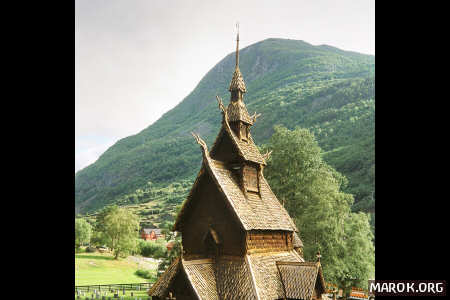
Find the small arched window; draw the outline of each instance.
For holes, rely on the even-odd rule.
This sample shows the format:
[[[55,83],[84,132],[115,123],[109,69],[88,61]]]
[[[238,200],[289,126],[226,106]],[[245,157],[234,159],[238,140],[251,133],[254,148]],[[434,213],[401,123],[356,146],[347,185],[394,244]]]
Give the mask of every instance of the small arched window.
[[[219,248],[220,244],[220,240],[217,233],[214,229],[210,228],[209,228],[203,240],[203,241],[205,248],[205,253],[208,255],[218,255]]]
[[[247,141],[248,139],[248,126],[244,124],[241,124],[240,131],[240,136],[242,140]]]

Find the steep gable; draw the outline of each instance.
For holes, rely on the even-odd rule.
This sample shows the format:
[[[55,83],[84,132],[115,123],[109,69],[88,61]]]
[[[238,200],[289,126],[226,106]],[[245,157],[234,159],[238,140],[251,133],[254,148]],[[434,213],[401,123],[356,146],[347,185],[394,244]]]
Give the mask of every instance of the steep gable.
[[[233,211],[239,222],[244,230],[275,230],[298,231],[295,225],[285,209],[279,202],[273,193],[264,177],[261,174],[260,189],[260,194],[244,194],[239,181],[229,168],[222,162],[212,159],[209,155],[207,149],[203,149],[203,165],[199,175],[207,171],[211,176],[212,180],[222,195],[224,200],[229,204],[229,208]],[[194,198],[193,195],[198,185],[198,181],[200,177],[198,177],[193,187],[178,216],[173,230],[180,230],[184,221],[184,217],[188,210],[193,206],[192,202]]]
[[[226,133],[233,144],[236,148],[236,152],[243,160],[253,162],[253,163],[266,165],[265,161],[254,142],[250,133],[248,133],[248,139],[245,141],[240,139],[234,132],[231,128],[228,120],[229,118],[227,110],[223,105],[222,101],[218,96],[219,107],[222,111],[223,115],[222,123],[222,127],[212,147],[211,151],[212,155],[218,152],[218,148],[224,137]]]
[[[232,139],[223,126],[222,126],[210,152],[210,156],[212,159],[224,162],[236,162],[242,160],[242,158],[239,154],[239,150],[236,144]]]
[[[190,206],[189,210],[183,210],[179,213],[182,216],[181,223],[189,224],[189,226],[179,226],[178,230],[182,232],[182,243],[185,256],[192,255],[207,257],[221,254],[236,255],[242,255],[245,250],[243,245],[245,233],[237,216],[214,182],[209,172],[205,172],[201,177],[196,189],[189,200]]]

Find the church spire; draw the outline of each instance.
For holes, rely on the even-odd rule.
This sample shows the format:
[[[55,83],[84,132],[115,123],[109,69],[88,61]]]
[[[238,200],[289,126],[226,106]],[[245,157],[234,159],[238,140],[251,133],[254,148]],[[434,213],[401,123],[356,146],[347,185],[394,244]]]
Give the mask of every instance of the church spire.
[[[238,29],[237,33],[236,46],[236,59],[235,70],[230,85],[229,90],[232,94],[231,100],[233,101],[242,100],[242,93],[246,93],[246,89],[244,81],[241,73],[239,67],[239,27],[237,23],[237,29]]]
[[[236,49],[236,64],[235,68],[238,68],[239,66],[239,23],[236,24],[237,30],[237,37],[236,42],[237,40]]]
[[[235,68],[232,79],[230,84],[229,91],[231,92],[230,103],[227,108],[228,119],[237,135],[242,138],[247,139],[249,129],[248,126],[253,124],[253,120],[248,113],[247,109],[243,101],[243,94],[247,92],[243,77],[239,68],[239,26],[240,25],[236,24],[237,29],[236,48],[236,55]]]

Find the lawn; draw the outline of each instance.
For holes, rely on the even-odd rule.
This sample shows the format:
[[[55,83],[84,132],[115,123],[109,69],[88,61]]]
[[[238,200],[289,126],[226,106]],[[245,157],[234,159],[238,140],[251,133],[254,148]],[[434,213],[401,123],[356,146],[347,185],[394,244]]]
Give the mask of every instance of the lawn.
[[[149,281],[134,274],[138,268],[138,263],[134,262],[129,259],[119,258],[118,260],[114,260],[112,254],[106,253],[94,253],[79,253],[75,254],[75,285],[113,284],[130,283],[143,283]],[[157,265],[155,263],[154,267],[155,273],[156,271]]]

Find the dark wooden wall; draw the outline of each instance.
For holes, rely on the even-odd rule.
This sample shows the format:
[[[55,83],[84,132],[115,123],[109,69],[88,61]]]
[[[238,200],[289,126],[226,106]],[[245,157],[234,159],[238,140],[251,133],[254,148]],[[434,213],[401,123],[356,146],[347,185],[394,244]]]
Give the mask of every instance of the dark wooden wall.
[[[197,298],[194,293],[184,271],[180,270],[173,280],[171,284],[169,285],[168,292],[172,292],[172,296],[176,298],[176,300],[193,300],[197,299]],[[164,298],[160,300],[164,300],[167,298]]]
[[[245,233],[238,222],[236,217],[227,206],[226,200],[212,180],[209,174],[205,174],[199,183],[198,188],[193,196],[193,206],[186,217],[186,221],[182,233],[182,238],[183,248],[186,255],[208,255],[207,248],[203,240],[207,235],[211,226],[220,238],[219,254],[232,255],[243,255],[245,252]]]
[[[238,151],[235,146],[226,133],[222,133],[222,136],[217,146],[218,147],[214,149],[215,151],[210,153],[212,158],[223,162],[235,162],[240,161],[240,159],[238,155]]]

